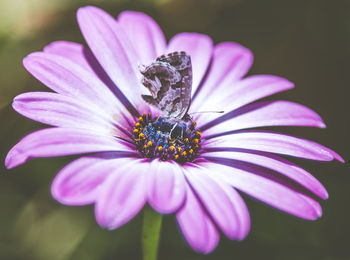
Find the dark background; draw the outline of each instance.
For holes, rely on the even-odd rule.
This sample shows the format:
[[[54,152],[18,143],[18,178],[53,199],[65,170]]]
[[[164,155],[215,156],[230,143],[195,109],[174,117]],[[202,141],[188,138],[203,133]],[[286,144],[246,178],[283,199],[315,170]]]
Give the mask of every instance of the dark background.
[[[266,0],[170,0],[126,1],[12,0],[1,0],[0,5],[0,157],[3,162],[8,150],[24,135],[43,126],[17,115],[10,106],[13,97],[22,92],[46,89],[24,70],[21,61],[24,56],[56,40],[69,40],[84,43],[74,17],[77,7],[89,4],[97,5],[116,16],[120,12],[128,9],[146,12],[160,24],[167,38],[181,31],[193,31],[208,34],[217,43],[224,41],[235,41],[251,49],[256,57],[250,74],[273,74],[286,77],[297,85],[295,89],[271,98],[292,100],[310,107],[319,113],[327,124],[327,129],[289,128],[282,131],[317,141],[336,150],[346,161],[349,157],[348,144],[349,114],[350,2],[345,0],[312,0],[296,1]],[[59,204],[50,197],[50,185],[54,175],[73,157],[32,160],[24,165],[9,171],[0,162],[0,259],[34,259],[53,260],[70,259],[74,260],[141,259],[140,233],[141,229],[141,216],[137,217],[125,226],[115,231],[101,230],[95,222],[92,207],[67,207]],[[323,202],[324,217],[313,222],[298,219],[278,211],[244,196],[250,210],[252,226],[250,234],[243,242],[233,242],[222,237],[219,246],[212,254],[205,256],[195,253],[184,241],[172,216],[165,216],[161,239],[159,259],[320,259],[331,260],[350,259],[349,246],[350,197],[348,165],[335,162],[325,163],[296,160],[304,167],[316,176],[327,188],[331,198]]]

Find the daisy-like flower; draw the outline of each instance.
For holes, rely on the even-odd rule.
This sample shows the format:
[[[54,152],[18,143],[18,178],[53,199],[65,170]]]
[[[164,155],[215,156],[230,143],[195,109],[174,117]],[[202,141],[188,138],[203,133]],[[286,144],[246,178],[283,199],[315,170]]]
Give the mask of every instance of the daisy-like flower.
[[[77,43],[61,41],[46,46],[43,51],[30,54],[23,61],[25,67],[30,73],[54,92],[33,92],[21,94],[14,99],[13,108],[19,113],[33,120],[53,126],[29,134],[11,149],[6,158],[6,167],[13,168],[32,158],[86,154],[62,168],[52,183],[52,195],[60,203],[73,206],[94,204],[97,222],[102,228],[115,229],[128,222],[148,203],[153,209],[162,214],[175,213],[180,228],[189,245],[197,252],[210,253],[217,245],[221,233],[233,240],[242,240],[249,232],[250,220],[247,208],[238,191],[242,192],[291,215],[310,220],[318,219],[322,214],[321,207],[316,198],[327,199],[328,195],[323,185],[308,172],[280,155],[321,161],[344,160],[335,152],[315,142],[285,134],[254,128],[280,126],[304,126],[325,128],[325,124],[319,115],[303,105],[284,100],[254,102],[270,95],[293,88],[293,83],[281,77],[269,75],[256,75],[244,77],[253,63],[253,55],[247,48],[232,42],[223,42],[214,46],[209,36],[196,33],[181,33],[176,35],[167,43],[162,31],[154,20],[143,13],[127,11],[123,12],[115,19],[100,9],[89,6],[78,9],[77,15],[79,26],[89,48]],[[141,95],[148,91],[141,83],[140,65],[150,65],[157,57],[175,51],[184,51],[191,57],[193,76],[191,105],[188,112],[193,118],[189,123],[179,126],[143,100]],[[224,111],[224,113],[195,113],[202,111]]]

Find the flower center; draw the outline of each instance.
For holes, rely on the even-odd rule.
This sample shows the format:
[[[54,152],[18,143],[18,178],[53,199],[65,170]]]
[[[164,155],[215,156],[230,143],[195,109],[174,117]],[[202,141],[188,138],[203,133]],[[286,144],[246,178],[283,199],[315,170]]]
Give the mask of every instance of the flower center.
[[[160,158],[165,161],[168,160],[173,160],[182,164],[189,161],[193,161],[198,155],[200,149],[201,133],[195,129],[196,122],[186,122],[182,120],[177,120],[169,118],[165,118],[156,116],[153,119],[151,114],[143,114],[137,121],[133,130],[134,140],[137,149],[144,157],[151,158]]]

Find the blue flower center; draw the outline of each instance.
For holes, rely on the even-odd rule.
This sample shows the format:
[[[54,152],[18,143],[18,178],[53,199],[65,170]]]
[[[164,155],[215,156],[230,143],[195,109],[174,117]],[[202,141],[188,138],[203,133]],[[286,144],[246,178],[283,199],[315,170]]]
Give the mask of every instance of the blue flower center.
[[[173,160],[182,164],[189,161],[193,161],[198,155],[200,149],[201,133],[196,130],[196,122],[187,122],[180,120],[176,120],[169,118],[155,116],[153,119],[151,114],[143,114],[137,121],[133,130],[134,139],[136,150],[140,152],[144,158],[159,158],[165,161],[168,160]]]

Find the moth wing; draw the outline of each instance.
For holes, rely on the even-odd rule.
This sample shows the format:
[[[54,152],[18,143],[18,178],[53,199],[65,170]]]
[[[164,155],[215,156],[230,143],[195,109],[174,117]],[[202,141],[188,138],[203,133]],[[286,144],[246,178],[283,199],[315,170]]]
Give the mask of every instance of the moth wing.
[[[185,52],[181,51],[182,52],[175,52],[167,54],[168,55],[163,55],[157,58],[157,61],[169,63],[172,66],[180,73],[181,77],[181,83],[176,87],[180,88],[180,100],[178,101],[177,108],[178,109],[173,112],[172,116],[181,119],[186,115],[190,106],[191,101],[192,79],[192,70],[191,59],[189,55]]]
[[[143,99],[148,103],[156,107],[162,111],[163,116],[178,119],[183,119],[187,113],[190,106],[191,100],[192,76],[192,68],[190,55],[182,51],[180,52],[175,52],[160,56],[150,65],[142,69],[141,72],[144,76],[142,80],[143,85],[148,88],[152,95],[153,96],[146,95],[142,95]]]
[[[142,95],[142,98],[148,103],[154,106],[163,111],[170,108],[165,108],[161,103],[161,102],[167,94],[171,85],[173,85],[181,81],[181,76],[177,70],[166,62],[159,61],[155,61],[150,65],[144,68],[141,72],[143,75],[142,83],[150,92],[152,96],[146,95]]]

